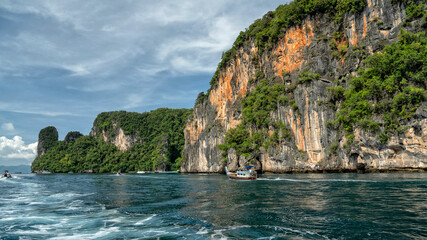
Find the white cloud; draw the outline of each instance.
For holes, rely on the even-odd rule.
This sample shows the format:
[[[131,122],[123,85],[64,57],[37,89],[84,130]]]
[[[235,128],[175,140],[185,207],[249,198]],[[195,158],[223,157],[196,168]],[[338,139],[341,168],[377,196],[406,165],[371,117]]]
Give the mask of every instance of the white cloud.
[[[52,117],[63,116],[78,116],[78,114],[73,113],[69,112],[57,111],[50,111],[46,109],[51,108],[55,108],[51,105],[47,106],[43,106],[41,107],[36,104],[28,102],[17,102],[12,104],[10,103],[0,103],[0,111],[5,111],[9,112],[26,114],[39,115]],[[3,125],[2,128],[3,130]]]
[[[21,69],[22,65],[40,65],[63,68],[70,71],[70,76],[77,76],[88,77],[90,81],[96,81],[97,77],[108,77],[118,73],[132,63],[135,58],[163,67],[185,74],[194,71],[211,72],[216,66],[221,52],[229,48],[240,30],[242,30],[268,10],[272,10],[272,6],[277,6],[279,1],[264,3],[257,1],[197,1],[189,0],[175,1],[169,0],[124,2],[84,1],[22,1],[17,0],[3,2],[0,7],[10,12],[20,14],[24,13],[42,17],[39,24],[45,24],[44,31],[35,31],[25,28],[14,38],[10,39],[8,49],[13,50],[8,55],[13,56],[11,64],[3,64],[2,68],[13,66],[16,70]],[[204,68],[178,64],[171,60],[184,53],[190,58],[195,60],[192,65],[204,65]]]
[[[75,65],[64,65],[63,68],[72,72],[73,72],[72,76],[81,76],[88,75],[90,73],[85,66],[83,66],[79,64]]]
[[[35,158],[37,150],[37,142],[29,144],[25,144],[25,143],[20,136],[16,136],[11,139],[6,138],[8,137],[3,136],[1,137],[0,138],[0,159],[25,159],[29,161],[31,161]]]
[[[0,84],[0,110],[11,115],[2,117],[16,124],[24,122],[36,122],[38,126],[58,121],[69,126],[65,131],[91,124],[87,119],[71,122],[67,116],[95,116],[100,111],[131,109],[135,111],[146,111],[159,106],[172,107],[192,107],[198,92],[206,89],[209,85],[209,80],[220,60],[221,53],[229,48],[240,31],[247,27],[256,19],[286,1],[280,0],[261,1],[257,0],[214,0],[159,0],[155,1],[145,0],[134,1],[92,0],[53,1],[37,0],[0,0],[0,10],[3,23],[0,33]],[[39,129],[35,129],[24,133],[36,136]]]
[[[174,71],[182,73],[201,72],[211,72],[215,71],[216,66],[210,65],[205,65],[201,64],[201,59],[190,59],[190,57],[185,58],[181,56],[177,56],[170,59],[172,68],[173,67]],[[200,60],[200,62],[198,61],[196,60]]]
[[[108,25],[104,25],[106,26],[103,26],[101,30],[105,32],[111,32],[115,30],[115,27]]]
[[[68,112],[64,112],[48,111],[33,109],[16,109],[18,110],[5,108],[0,108],[0,110],[5,111],[16,113],[29,114],[47,116],[51,117],[64,116],[76,116],[79,114],[76,114]]]
[[[134,108],[140,106],[140,105],[143,101],[143,97],[141,95],[137,94],[132,94],[127,97],[127,104],[123,107],[126,109]]]
[[[160,73],[168,70],[168,68],[154,65],[150,66],[152,67],[143,66],[139,67],[136,67],[137,70],[144,75],[151,76],[155,76]]]
[[[36,115],[40,115],[52,117],[63,116],[78,116],[78,114],[76,114],[68,112],[63,112],[49,111],[45,111],[41,110],[39,111],[35,109],[31,110],[11,110],[7,109],[6,111],[17,113],[30,114]]]
[[[1,126],[2,129],[10,133],[11,133],[15,131],[14,125],[11,123],[3,123]]]

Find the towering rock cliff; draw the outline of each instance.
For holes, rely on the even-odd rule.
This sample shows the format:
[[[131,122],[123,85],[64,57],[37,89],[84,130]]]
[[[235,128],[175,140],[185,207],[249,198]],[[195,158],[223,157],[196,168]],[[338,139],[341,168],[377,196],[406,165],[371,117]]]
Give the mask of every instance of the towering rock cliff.
[[[200,94],[190,118],[185,128],[185,142],[183,172],[223,172],[226,165],[231,171],[252,164],[259,170],[266,172],[312,171],[336,171],[362,169],[427,169],[427,105],[425,101],[425,72],[421,73],[421,80],[417,86],[424,90],[421,94],[421,103],[417,102],[409,117],[400,117],[398,121],[399,131],[390,132],[387,118],[375,113],[364,121],[375,131],[370,131],[362,124],[345,124],[346,94],[352,87],[351,82],[365,64],[363,60],[375,53],[382,51],[385,46],[397,41],[402,28],[410,32],[421,32],[425,35],[425,5],[415,2],[391,2],[387,0],[368,0],[364,1],[353,1],[353,8],[344,9],[342,13],[333,15],[326,10],[312,10],[301,19],[280,29],[281,34],[266,38],[261,30],[255,30],[264,26],[273,26],[278,14],[291,8],[279,8],[258,20],[236,40],[232,49],[225,54],[212,81],[207,94]],[[408,12],[409,4],[418,7],[418,13]],[[264,98],[271,103],[262,108]],[[258,31],[255,36],[246,33]],[[343,8],[337,5],[334,9]],[[245,142],[249,137],[253,140]],[[256,112],[252,109],[261,109]],[[420,68],[425,70],[425,65]]]

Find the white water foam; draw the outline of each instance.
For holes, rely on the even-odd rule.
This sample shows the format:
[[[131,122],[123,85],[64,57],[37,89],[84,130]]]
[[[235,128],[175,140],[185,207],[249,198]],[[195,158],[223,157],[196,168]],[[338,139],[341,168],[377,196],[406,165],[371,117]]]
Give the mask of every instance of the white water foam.
[[[41,229],[39,230],[22,230],[16,231],[11,234],[14,234],[19,236],[26,235],[45,235],[50,233],[45,229]]]
[[[158,215],[156,214],[154,214],[149,217],[139,221],[135,223],[136,226],[141,225],[143,225],[147,222],[151,220],[156,216]]]
[[[202,227],[202,228],[197,231],[199,232],[195,232],[197,233],[195,234],[202,235],[208,234],[208,230],[204,227]]]
[[[309,230],[303,231],[286,227],[278,226],[274,226],[264,225],[261,227],[271,228],[276,231],[283,231],[286,233],[295,233],[299,235],[305,237],[303,236],[311,235],[309,236],[314,236],[317,238],[321,237],[319,238],[329,239],[328,237],[317,233],[312,231],[307,231]]]
[[[80,239],[97,239],[108,236],[109,235],[113,233],[116,233],[120,231],[120,228],[118,227],[111,227],[107,228],[101,228],[95,233],[85,233],[81,234],[69,235],[61,234],[56,237],[50,238],[50,239],[54,240],[71,239],[69,240]]]
[[[247,225],[235,225],[233,226],[228,226],[227,228],[223,229],[214,230],[214,234],[211,235],[211,238],[214,239],[228,239],[228,237],[224,235],[223,231],[224,232],[232,230],[235,230],[243,228],[251,228],[251,226]]]
[[[54,222],[57,220],[53,218],[42,217],[32,216],[26,216],[20,215],[15,217],[0,218],[0,221],[9,221],[24,220],[28,220],[32,221],[33,220],[50,222]]]
[[[211,235],[211,238],[214,239],[219,239],[221,240],[228,239],[223,233],[224,230],[225,232],[225,229],[221,229],[223,230],[214,230],[214,234]]]
[[[118,224],[124,222],[125,218],[123,217],[119,217],[115,218],[106,220],[104,220],[104,227],[105,227]]]
[[[95,193],[79,194],[81,193],[70,192],[67,192],[63,193],[59,193],[53,194],[48,196],[48,198],[59,199],[71,199],[79,197],[83,197],[92,195]]]

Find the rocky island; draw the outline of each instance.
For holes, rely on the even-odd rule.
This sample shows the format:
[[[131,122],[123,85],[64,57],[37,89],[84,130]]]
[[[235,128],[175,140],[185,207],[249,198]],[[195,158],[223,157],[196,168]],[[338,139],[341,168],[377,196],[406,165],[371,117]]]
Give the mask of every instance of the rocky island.
[[[189,109],[171,109],[161,108],[150,112],[138,113],[121,111],[113,112],[105,112],[98,115],[93,124],[92,130],[87,137],[78,132],[69,132],[63,141],[58,141],[58,133],[56,128],[52,126],[47,127],[41,130],[39,134],[37,157],[32,164],[32,172],[46,170],[52,172],[79,172],[98,173],[120,171],[125,172],[142,170],[157,171],[175,170],[179,169],[182,160],[180,156],[184,145],[183,128],[191,112]]]
[[[200,93],[192,110],[159,109],[148,113],[113,112],[100,114],[96,119],[90,135],[86,136],[73,131],[62,141],[58,141],[58,133],[53,126],[40,131],[38,153],[32,165],[32,171],[45,170],[60,172],[83,172],[89,170],[96,172],[179,169],[188,173],[223,173],[226,165],[231,172],[252,164],[257,171],[278,173],[291,172],[312,172],[349,171],[427,170],[427,96],[426,89],[427,67],[426,7],[423,1],[409,0],[384,0],[314,1],[296,1],[281,6],[257,20],[238,36],[231,49],[224,53],[206,93]]]
[[[226,165],[231,172],[249,164],[264,172],[343,171],[361,169],[372,170],[413,169],[426,169],[427,165],[426,40],[426,5],[420,1],[367,0],[363,1],[296,1],[280,6],[274,11],[268,13],[239,35],[231,49],[225,53],[211,82],[211,87],[206,94],[200,93],[191,118],[185,128],[185,142],[183,172],[222,172]]]

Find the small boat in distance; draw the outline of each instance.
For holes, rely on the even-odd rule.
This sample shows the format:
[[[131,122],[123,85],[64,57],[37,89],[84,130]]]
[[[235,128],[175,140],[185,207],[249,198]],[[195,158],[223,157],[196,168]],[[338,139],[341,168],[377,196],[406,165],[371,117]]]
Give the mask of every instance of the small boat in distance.
[[[137,174],[145,174],[147,172],[143,171],[137,171]]]
[[[229,178],[235,180],[256,180],[257,178],[257,173],[253,170],[253,166],[250,166],[246,167],[247,171],[244,171],[230,172],[228,170],[226,166],[226,173]]]
[[[6,170],[5,171],[1,176],[1,178],[11,178],[12,177],[10,173]]]
[[[44,170],[44,171],[41,172],[41,174],[51,174],[52,172]]]

